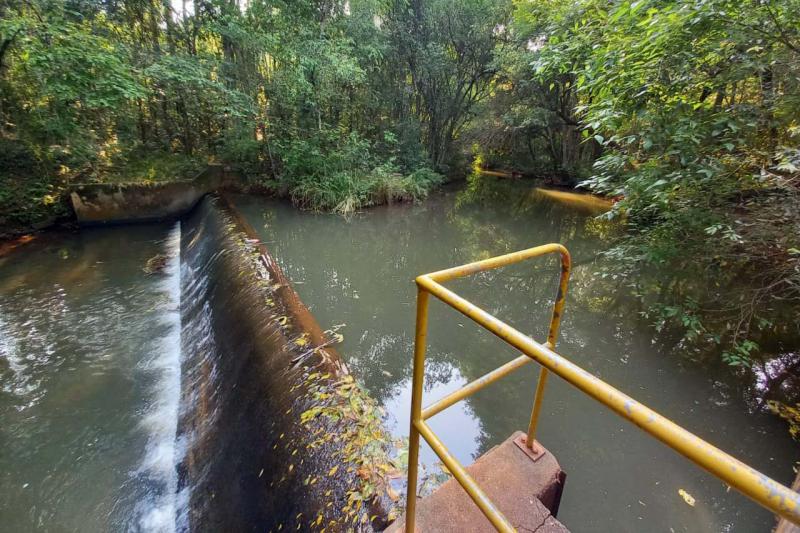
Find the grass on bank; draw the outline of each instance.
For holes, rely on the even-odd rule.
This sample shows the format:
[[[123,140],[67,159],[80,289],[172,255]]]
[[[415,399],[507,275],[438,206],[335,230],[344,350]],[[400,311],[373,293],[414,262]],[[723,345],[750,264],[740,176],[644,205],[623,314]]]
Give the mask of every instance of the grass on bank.
[[[367,206],[422,199],[445,178],[429,168],[424,157],[400,146],[393,135],[387,134],[381,143],[366,140],[357,134],[324,129],[304,138],[287,138],[274,143],[274,148],[247,135],[233,136],[225,141],[216,157],[230,164],[246,177],[252,188],[287,197],[299,208],[348,214]],[[9,136],[0,138],[0,233],[13,234],[45,226],[69,215],[68,192],[75,184],[96,183],[159,183],[192,178],[209,162],[210,155],[189,155],[144,145],[112,142],[90,147],[78,154],[67,148],[38,151],[35,145]]]
[[[444,177],[430,169],[425,155],[402,145],[393,134],[386,132],[381,142],[370,141],[353,132],[343,134],[340,130],[325,128],[302,137],[289,137],[269,143],[243,138],[228,140],[221,155],[254,184],[278,195],[290,198],[295,205],[304,209],[348,214],[367,206],[424,199],[432,189],[443,183]]]
[[[341,214],[349,214],[363,207],[424,199],[432,189],[441,184],[443,180],[442,176],[428,169],[420,169],[406,175],[376,171],[370,174],[361,175],[346,173],[339,173],[321,178],[315,177],[301,177],[291,179],[289,194],[293,202],[300,207],[315,210],[335,212]]]

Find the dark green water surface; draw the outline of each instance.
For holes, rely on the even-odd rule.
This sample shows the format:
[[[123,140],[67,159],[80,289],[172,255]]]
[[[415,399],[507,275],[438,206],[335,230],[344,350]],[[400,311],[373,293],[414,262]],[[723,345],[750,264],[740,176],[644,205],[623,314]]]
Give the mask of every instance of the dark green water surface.
[[[549,242],[561,242],[571,250],[575,266],[558,351],[584,368],[749,464],[785,483],[792,482],[792,466],[800,457],[781,420],[763,413],[750,413],[739,392],[722,378],[697,369],[653,342],[651,332],[631,313],[608,313],[608,305],[615,295],[597,293],[591,277],[597,271],[596,257],[607,245],[603,238],[608,229],[590,206],[534,195],[529,185],[505,186],[475,203],[468,190],[438,193],[422,204],[377,207],[349,217],[300,212],[283,202],[240,196],[234,202],[257,230],[324,329],[341,324],[345,342],[339,348],[353,372],[388,411],[388,424],[396,437],[407,436],[416,293],[413,279],[416,275]],[[734,531],[741,532],[770,531],[775,521],[770,514],[559,379],[550,378],[538,437],[558,458],[568,475],[559,518],[573,531]],[[461,461],[467,463],[527,425],[537,373],[533,365],[431,418],[431,426]],[[511,348],[432,297],[424,404],[431,402],[516,356]],[[557,278],[556,259],[544,260],[482,274],[450,284],[457,292],[536,339],[544,342]],[[429,471],[435,469],[435,455],[423,447],[422,458]],[[678,493],[681,488],[697,499],[694,507],[687,505]]]

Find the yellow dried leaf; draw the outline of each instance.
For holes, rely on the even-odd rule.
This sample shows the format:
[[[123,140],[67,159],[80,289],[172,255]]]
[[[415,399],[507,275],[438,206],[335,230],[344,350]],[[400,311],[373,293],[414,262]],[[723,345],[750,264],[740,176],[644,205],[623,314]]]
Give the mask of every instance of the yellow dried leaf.
[[[297,346],[304,346],[308,344],[308,338],[307,334],[304,334],[304,335],[300,337],[294,341]]]
[[[688,505],[693,506],[695,506],[696,502],[695,498],[686,491],[684,489],[680,489],[679,488],[678,493]]]

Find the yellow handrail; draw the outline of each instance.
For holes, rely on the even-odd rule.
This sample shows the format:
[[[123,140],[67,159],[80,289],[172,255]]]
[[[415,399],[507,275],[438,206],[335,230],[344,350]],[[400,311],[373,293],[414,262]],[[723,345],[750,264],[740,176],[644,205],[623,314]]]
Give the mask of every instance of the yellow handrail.
[[[420,434],[424,438],[483,513],[498,531],[513,532],[514,528],[428,426],[425,420],[519,368],[531,360],[542,366],[526,441],[529,448],[534,446],[535,431],[548,372],[552,372],[623,417],[764,507],[796,524],[800,524],[800,494],[748,466],[616,389],[553,351],[563,310],[570,269],[570,255],[561,244],[549,244],[416,277],[418,287],[409,450],[409,468],[405,528],[408,533],[414,532]],[[558,252],[562,259],[562,272],[546,344],[541,344],[444,287],[441,283],[471,274],[512,264],[535,257]],[[519,350],[524,354],[424,409],[422,403],[429,298],[432,294]]]

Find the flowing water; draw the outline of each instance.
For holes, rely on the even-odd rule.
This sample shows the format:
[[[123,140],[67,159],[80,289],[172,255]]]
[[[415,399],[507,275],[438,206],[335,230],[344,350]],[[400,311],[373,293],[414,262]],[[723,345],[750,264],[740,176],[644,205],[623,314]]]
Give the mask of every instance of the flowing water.
[[[234,257],[243,250],[227,233],[230,223],[206,202],[191,217],[177,224],[127,226],[48,235],[0,258],[0,532],[244,530],[306,514],[330,491],[327,481],[310,488],[300,482],[311,474],[330,471],[329,458],[309,452],[290,476],[285,470],[302,438],[285,414],[305,409],[292,395],[268,393],[304,379],[300,369],[286,370],[297,348],[275,324],[275,310],[255,312],[265,297],[244,273],[248,264]],[[417,274],[546,242],[561,241],[572,250],[575,268],[558,350],[599,376],[771,476],[788,483],[800,454],[779,419],[762,413],[750,414],[735,386],[669,354],[618,297],[600,292],[593,276],[610,227],[594,218],[603,206],[562,193],[534,192],[524,184],[497,189],[442,192],[422,204],[379,207],[349,218],[300,212],[282,202],[239,196],[236,201],[324,329],[343,324],[340,351],[352,369],[387,410],[389,427],[396,437],[407,435],[415,294],[413,279]],[[550,379],[538,438],[555,453],[569,474],[559,517],[574,531],[769,531],[773,517],[559,380]],[[532,366],[436,416],[430,424],[459,458],[467,463],[527,423],[536,373]],[[432,302],[425,401],[430,402],[515,356],[508,347],[441,303]],[[452,283],[457,291],[539,340],[545,335],[557,274],[555,260],[542,260]],[[166,258],[162,272],[147,275],[142,266],[159,253]],[[433,452],[422,450],[427,473],[438,470]],[[682,488],[698,501],[690,508],[677,493]]]
[[[306,392],[309,370],[293,361],[306,349],[296,343],[298,332],[319,328],[288,286],[264,277],[230,215],[209,198],[178,224],[85,229],[78,234],[50,234],[0,259],[0,532],[52,531],[169,533],[176,531],[264,531],[305,525],[319,516],[331,521],[345,504],[347,486],[339,479],[319,479],[319,472],[331,470],[337,446],[327,443],[308,449],[305,438],[334,426],[298,422],[312,401]],[[337,372],[331,351],[319,350],[304,359],[321,371]],[[324,354],[330,357],[324,365],[316,359]],[[302,481],[314,477],[313,487]]]
[[[11,532],[44,531],[174,531],[177,515],[175,449],[180,390],[178,225],[147,225],[134,227],[86,230],[78,234],[50,235],[0,259],[0,530]],[[158,254],[168,257],[161,274],[149,275],[142,270],[148,259]]]
[[[565,195],[537,193],[522,183],[480,192],[481,203],[471,189],[436,194],[422,204],[377,207],[347,218],[298,211],[284,202],[241,196],[233,201],[259,233],[323,328],[344,324],[341,351],[353,372],[387,409],[389,426],[396,437],[407,435],[416,291],[412,279],[419,274],[544,243],[561,242],[570,249],[575,265],[558,350],[586,369],[758,469],[788,485],[800,453],[780,420],[764,413],[750,413],[734,384],[683,361],[652,340],[651,331],[613,295],[598,293],[593,276],[610,227],[594,218],[603,207]],[[775,519],[768,513],[556,377],[549,382],[538,437],[557,456],[568,475],[559,518],[574,531],[770,531]],[[537,374],[532,365],[432,418],[431,426],[461,461],[467,463],[527,424]],[[461,315],[432,298],[426,374],[425,404],[434,400],[516,356],[509,347]],[[543,260],[478,275],[450,284],[462,295],[535,338],[544,341],[557,279],[557,261]],[[422,458],[428,472],[436,471],[433,451],[423,447]],[[697,499],[690,507],[677,492],[682,489]],[[608,312],[615,300],[617,313]]]
[[[358,465],[346,457],[362,455],[368,440],[354,448],[341,436],[350,424],[340,416],[303,418],[310,408],[322,406],[337,415],[332,399],[350,389],[334,347],[324,347],[327,338],[280,272],[246,234],[240,220],[217,200],[207,199],[178,224],[86,229],[79,233],[50,234],[0,258],[0,532],[55,531],[195,532],[294,530],[344,519],[366,519],[377,510],[350,505],[348,515],[342,514],[358,475],[322,476],[321,472],[354,472]],[[351,390],[348,405],[358,399]]]

